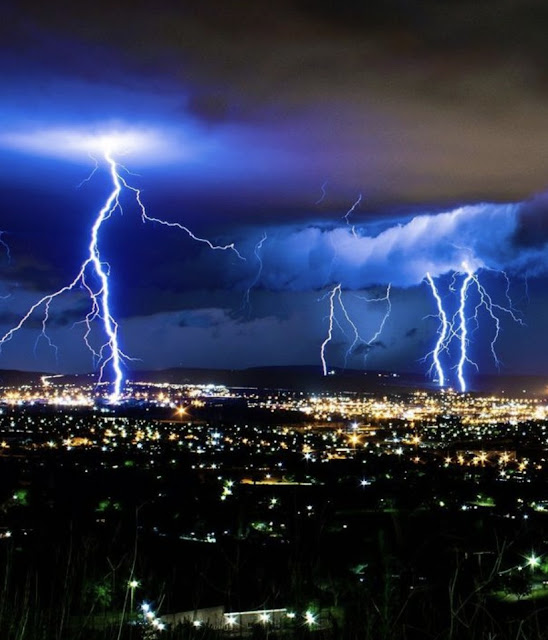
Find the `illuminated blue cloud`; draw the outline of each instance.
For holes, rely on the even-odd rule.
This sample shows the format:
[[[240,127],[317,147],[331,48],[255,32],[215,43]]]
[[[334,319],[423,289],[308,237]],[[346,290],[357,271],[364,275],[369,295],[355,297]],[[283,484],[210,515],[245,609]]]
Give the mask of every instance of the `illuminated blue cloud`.
[[[189,146],[181,141],[175,142],[172,136],[151,127],[139,129],[129,127],[122,124],[109,123],[92,127],[57,127],[53,128],[29,127],[24,130],[8,132],[0,135],[0,147],[34,155],[63,159],[79,163],[89,162],[89,158],[102,158],[105,153],[110,153],[118,159],[129,156],[131,160],[138,162],[140,166],[146,164],[169,163],[190,154]]]
[[[451,211],[428,215],[418,215],[373,234],[367,234],[367,225],[356,224],[356,235],[348,226],[333,228],[325,225],[293,226],[286,225],[268,230],[269,241],[263,249],[263,268],[260,283],[266,288],[276,290],[299,290],[320,289],[334,283],[342,283],[343,288],[356,290],[376,285],[391,283],[395,286],[406,287],[420,284],[428,272],[433,277],[462,270],[464,262],[473,271],[480,269],[509,270],[513,273],[527,273],[546,270],[545,245],[526,248],[517,244],[516,235],[524,208],[523,204],[477,204],[457,208]]]

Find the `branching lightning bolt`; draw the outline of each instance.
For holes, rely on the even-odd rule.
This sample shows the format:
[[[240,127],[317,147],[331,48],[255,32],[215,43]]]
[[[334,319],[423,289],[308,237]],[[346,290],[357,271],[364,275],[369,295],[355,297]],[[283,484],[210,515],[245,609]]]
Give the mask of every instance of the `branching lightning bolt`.
[[[141,211],[141,217],[143,222],[153,222],[165,226],[182,230],[192,239],[198,242],[206,244],[210,249],[215,250],[225,251],[229,250],[235,253],[238,258],[243,261],[246,260],[235,247],[234,243],[223,245],[218,245],[214,244],[209,240],[205,238],[197,236],[187,227],[178,222],[173,222],[149,216],[143,203],[141,197],[141,190],[129,184],[120,174],[117,170],[118,165],[114,164],[113,173],[116,173],[116,178],[125,188],[134,193],[136,201]]]
[[[460,304],[459,309],[461,356],[457,370],[461,390],[466,391],[466,385],[463,373],[464,363],[469,362],[477,368],[476,364],[468,358],[466,351],[467,344],[466,319],[464,312],[467,292],[472,283],[475,285],[479,298],[474,310],[472,318],[478,327],[479,323],[478,313],[482,307],[493,321],[495,329],[494,334],[490,342],[491,353],[496,366],[500,369],[501,363],[496,351],[496,344],[499,338],[501,328],[500,317],[497,313],[506,314],[516,323],[524,327],[524,323],[514,310],[509,291],[510,287],[510,280],[505,272],[500,272],[506,281],[505,296],[508,302],[508,307],[495,303],[490,295],[479,280],[478,274],[472,271],[464,261],[463,268],[466,275],[461,286]]]
[[[428,272],[426,278],[436,302],[438,311],[438,317],[440,321],[440,327],[438,331],[438,338],[434,348],[426,357],[431,355],[433,359],[433,363],[430,368],[429,373],[431,372],[433,367],[435,367],[439,386],[444,387],[446,379],[440,359],[441,351],[446,348],[446,340],[449,334],[450,327],[446,313],[444,309],[442,300],[434,281]]]
[[[328,292],[329,302],[328,329],[327,335],[321,346],[320,353],[321,362],[322,362],[323,375],[327,376],[327,364],[325,354],[326,347],[332,340],[334,327],[336,324],[344,335],[345,333],[336,316],[336,307],[338,306],[344,318],[351,329],[354,337],[352,342],[345,353],[345,366],[348,359],[358,344],[362,343],[368,347],[372,347],[381,334],[384,328],[391,311],[391,304],[390,295],[391,285],[389,284],[385,295],[378,298],[368,298],[361,296],[355,296],[369,303],[387,301],[387,310],[383,317],[379,327],[372,337],[368,340],[364,339],[361,335],[356,324],[352,319],[344,303],[342,296],[342,285],[339,283]]]
[[[477,363],[472,360],[469,355],[470,336],[469,321],[476,323],[472,333],[479,327],[479,311],[484,310],[492,321],[494,326],[494,334],[490,342],[490,350],[495,364],[499,369],[501,363],[496,350],[496,346],[501,332],[501,314],[506,314],[515,322],[523,326],[523,322],[514,309],[510,295],[510,280],[505,272],[496,272],[502,275],[506,283],[504,294],[509,306],[504,306],[495,302],[485,287],[480,281],[478,272],[471,269],[466,262],[462,262],[463,272],[454,272],[449,285],[449,291],[458,295],[458,307],[450,321],[437,287],[431,276],[427,273],[426,278],[436,302],[440,324],[438,339],[433,349],[426,357],[432,356],[433,362],[429,371],[435,368],[439,385],[443,387],[447,380],[441,363],[440,356],[443,351],[450,353],[450,346],[454,339],[457,343],[459,356],[455,367],[459,388],[463,393],[468,389],[465,374],[465,367],[467,363],[479,370]],[[473,287],[478,297],[471,313],[467,314],[467,308]],[[459,286],[459,275],[463,277]]]
[[[386,301],[387,305],[386,311],[377,330],[371,338],[367,341],[364,342],[368,347],[372,347],[379,338],[383,331],[387,321],[390,316],[392,309],[392,305],[390,296],[391,290],[391,286],[390,282],[387,286],[386,293],[385,295],[377,298],[368,298],[361,296],[356,296],[359,298],[369,303],[383,302]]]
[[[153,222],[183,230],[195,241],[206,244],[211,250],[229,250],[234,252],[239,259],[245,260],[233,244],[216,245],[207,239],[195,235],[188,227],[176,222],[172,222],[149,216],[141,198],[141,190],[129,184],[120,172],[120,168],[127,170],[116,162],[109,150],[105,150],[104,158],[108,166],[113,188],[105,203],[97,215],[91,229],[87,255],[74,279],[68,284],[51,294],[44,296],[31,306],[18,323],[0,338],[0,351],[26,323],[36,310],[43,308],[42,328],[37,340],[44,338],[57,354],[57,348],[47,333],[47,325],[49,318],[51,303],[63,294],[81,287],[87,292],[92,306],[82,321],[86,327],[84,342],[93,354],[95,363],[99,368],[99,381],[102,381],[107,367],[111,368],[113,377],[110,401],[115,402],[120,401],[123,381],[122,365],[125,361],[132,360],[120,349],[119,338],[119,326],[111,311],[109,282],[110,270],[108,263],[102,260],[99,248],[99,234],[103,225],[117,210],[121,211],[120,195],[123,188],[133,193],[140,210],[143,222]],[[106,340],[98,349],[91,344],[92,327],[95,320],[100,320]],[[97,170],[98,164],[96,160],[96,166],[89,177],[80,184],[87,182]],[[2,240],[0,235],[0,244],[5,244]]]

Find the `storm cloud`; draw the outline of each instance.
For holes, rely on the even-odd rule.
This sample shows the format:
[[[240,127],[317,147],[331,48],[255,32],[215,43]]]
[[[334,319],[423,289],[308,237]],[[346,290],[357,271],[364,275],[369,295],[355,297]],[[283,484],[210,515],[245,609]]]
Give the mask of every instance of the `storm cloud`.
[[[528,204],[478,204],[460,207],[450,211],[429,215],[419,215],[389,227],[374,235],[367,235],[367,230],[359,225],[328,228],[319,225],[300,228],[283,227],[273,231],[264,247],[261,283],[266,288],[276,290],[298,290],[321,289],[334,283],[341,283],[343,288],[356,290],[389,283],[403,288],[420,284],[428,272],[433,277],[453,272],[482,269],[506,270],[513,274],[545,273],[548,269],[546,240],[541,237],[534,243],[524,244],[525,229],[540,224]]]
[[[390,282],[393,310],[367,366],[414,368],[435,335],[436,320],[420,321],[435,310],[423,279],[428,271],[451,300],[449,274],[466,268],[483,270],[497,300],[505,301],[506,280],[486,271],[501,269],[530,280],[526,291],[521,280],[511,288],[530,331],[505,326],[501,338],[501,355],[517,370],[545,369],[538,345],[545,344],[548,227],[545,222],[548,155],[546,69],[548,9],[542,0],[493,3],[443,0],[378,2],[285,0],[267,3],[209,0],[92,2],[8,0],[0,30],[0,71],[3,76],[0,197],[1,227],[12,250],[13,261],[2,260],[2,292],[12,295],[0,303],[4,331],[39,298],[72,280],[86,251],[92,222],[111,186],[104,165],[78,190],[95,165],[87,154],[103,134],[147,133],[149,143],[118,159],[133,173],[124,174],[140,190],[150,215],[188,226],[195,234],[221,244],[234,243],[246,260],[195,243],[189,236],[152,224],[143,225],[130,198],[123,199],[124,215],[112,215],[100,233],[101,257],[109,264],[113,308],[127,352],[143,359],[134,366],[194,365],[245,366],[253,364],[316,362],[327,329],[325,289],[339,283],[350,315],[367,341],[376,333],[387,305],[364,303],[363,298],[382,297]],[[60,368],[87,370],[91,356],[80,346],[82,325],[71,326],[82,307],[82,291],[52,306],[52,338],[60,347]],[[38,311],[27,329],[4,349],[3,366],[36,367],[26,359],[41,324]],[[350,346],[343,320],[328,348],[330,360]],[[43,339],[36,355],[50,369],[53,355]],[[482,325],[474,335],[477,347],[490,330]],[[346,223],[343,217],[360,193],[363,197]],[[364,353],[353,353],[353,363],[362,367]],[[532,359],[526,350],[535,343]]]

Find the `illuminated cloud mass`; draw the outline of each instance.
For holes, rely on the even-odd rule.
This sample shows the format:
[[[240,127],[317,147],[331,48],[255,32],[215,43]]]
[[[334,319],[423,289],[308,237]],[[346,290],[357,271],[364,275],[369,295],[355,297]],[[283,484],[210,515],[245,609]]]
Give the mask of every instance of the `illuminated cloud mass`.
[[[345,288],[360,289],[375,285],[391,283],[397,286],[406,287],[420,284],[428,272],[433,277],[461,270],[464,260],[473,269],[510,270],[515,274],[524,274],[530,269],[547,266],[541,249],[519,247],[515,237],[524,205],[475,204],[432,215],[418,215],[404,222],[398,222],[373,235],[367,235],[367,227],[357,226],[354,234],[348,227],[328,228],[312,225],[302,228],[285,227],[280,229],[277,236],[272,236],[268,248],[264,251],[262,283],[268,288],[303,290],[322,287],[333,282],[342,282]]]
[[[139,189],[149,217],[145,225],[132,190],[121,192],[119,209],[104,221],[97,241],[110,278],[110,298],[123,352],[137,359],[126,368],[201,367],[320,364],[320,350],[329,329],[329,292],[338,286],[344,307],[360,336],[377,336],[354,344],[354,331],[344,317],[335,319],[326,353],[330,365],[426,372],[431,363],[420,360],[435,347],[439,329],[438,308],[425,274],[433,279],[450,316],[456,312],[455,272],[476,271],[496,305],[511,301],[526,327],[502,317],[497,345],[501,372],[547,374],[548,268],[548,138],[544,76],[548,15],[542,1],[502,4],[495,17],[484,3],[420,2],[337,3],[284,0],[271,5],[245,0],[230,7],[213,0],[163,3],[161,8],[138,2],[54,3],[55,7],[32,1],[8,2],[0,40],[3,91],[0,140],[0,230],[12,256],[0,250],[0,336],[6,334],[37,301],[71,282],[87,254],[90,230],[113,186],[103,154],[111,153],[128,183]],[[94,362],[82,341],[81,319],[90,311],[84,290],[77,288],[51,303],[48,337],[58,346],[58,355],[40,335],[43,317],[36,313],[3,348],[0,367],[60,371],[90,371]],[[470,327],[470,354],[482,372],[497,372],[491,353],[494,325],[482,322]],[[216,251],[176,229],[179,224],[218,247],[234,244],[237,251]],[[390,284],[391,314],[383,324],[385,307],[363,300],[384,297]]]
[[[86,158],[102,158],[106,152],[120,158],[127,156],[134,159],[140,159],[142,163],[169,163],[184,156],[181,150],[176,154],[173,139],[154,130],[133,130],[121,125],[110,124],[97,128],[45,128],[41,127],[9,132],[0,135],[0,146],[27,154],[70,160],[80,163]]]

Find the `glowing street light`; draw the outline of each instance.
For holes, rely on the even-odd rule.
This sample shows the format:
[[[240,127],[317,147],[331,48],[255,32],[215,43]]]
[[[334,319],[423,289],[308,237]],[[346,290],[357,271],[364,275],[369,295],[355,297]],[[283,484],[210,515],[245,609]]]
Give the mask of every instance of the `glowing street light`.
[[[232,627],[236,625],[237,619],[236,621],[236,616],[232,615],[227,615],[226,618],[226,622],[228,626]]]
[[[537,568],[540,564],[540,557],[536,556],[534,552],[531,555],[526,558],[528,568],[534,569]]]
[[[130,590],[130,610],[133,615],[134,598],[134,595],[135,589],[139,587],[140,586],[140,582],[133,578],[132,579],[128,581],[128,587]]]
[[[317,623],[316,622],[316,617],[312,612],[308,610],[305,614],[305,621],[308,626],[312,626]]]

